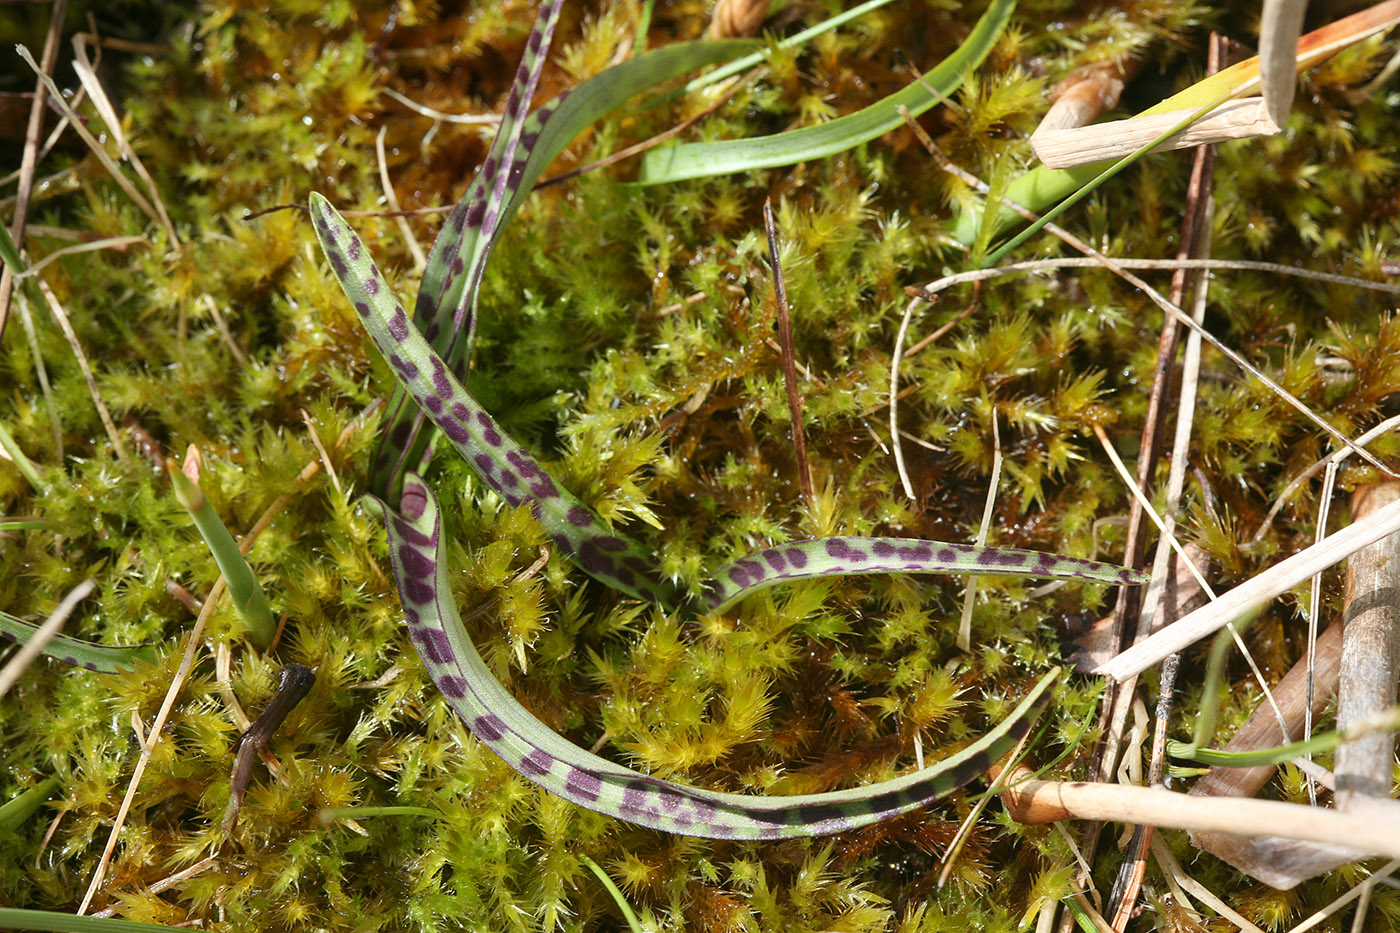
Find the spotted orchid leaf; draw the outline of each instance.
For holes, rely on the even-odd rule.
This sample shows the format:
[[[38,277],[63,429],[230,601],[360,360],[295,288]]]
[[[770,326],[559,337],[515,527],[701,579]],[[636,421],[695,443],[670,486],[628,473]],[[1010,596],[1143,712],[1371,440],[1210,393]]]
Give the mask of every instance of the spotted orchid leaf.
[[[635,95],[687,72],[743,54],[757,45],[745,39],[681,43],[638,55],[553,98],[525,118],[536,74],[543,61],[548,38],[536,25],[510,94],[502,126],[481,170],[447,218],[427,260],[414,309],[413,322],[463,382],[472,351],[478,291],[485,267],[504,227],[527,198],[535,182],[566,146],[588,127]],[[392,497],[402,471],[422,461],[431,435],[423,415],[400,389],[390,399],[384,430],[371,462],[370,490]]]
[[[97,672],[112,673],[129,670],[143,662],[154,662],[157,658],[160,645],[154,643],[126,646],[106,646],[59,633],[53,636],[40,652],[66,664]],[[23,645],[38,632],[39,626],[22,620],[5,612],[0,612],[0,638]]]
[[[504,223],[503,210],[513,174],[517,175],[526,120],[563,0],[543,0],[510,89],[500,125],[487,156],[468,191],[450,213],[426,261],[415,310],[415,325],[432,339],[440,336],[445,344],[438,349],[451,362],[461,346],[459,376],[464,379],[475,329],[475,292],[494,234]],[[395,442],[393,430],[381,434],[381,446],[375,453],[373,474],[384,458],[389,459],[387,482],[394,482],[394,470],[404,469],[408,451]],[[409,414],[402,394],[390,400],[391,424],[399,428],[399,414]],[[421,414],[409,421],[410,441],[424,430]]]
[[[974,546],[915,539],[844,536],[800,541],[766,549],[726,564],[704,587],[709,609],[722,612],[756,591],[796,579],[879,573],[977,574],[1087,580],[1119,585],[1146,584],[1149,575],[1110,564],[1024,549]]]
[[[314,193],[309,197],[313,227],[334,272],[369,334],[410,396],[452,443],[483,482],[513,507],[528,501],[556,546],[595,578],[630,595],[668,605],[675,603],[676,591],[657,577],[651,551],[639,543],[617,535],[590,509],[555,482],[546,470],[522,447],[506,433],[452,373],[421,333],[413,326],[359,238],[323,196]]]
[[[857,112],[818,124],[767,136],[689,143],[651,150],[644,156],[638,182],[647,185],[732,174],[755,169],[778,167],[822,158],[846,151],[904,125],[901,107],[913,115],[921,114],[952,93],[992,49],[1010,17],[1016,0],[992,0],[966,40],[952,53],[917,82]]]
[[[473,734],[513,769],[549,791],[580,806],[654,829],[709,838],[776,839],[842,832],[911,811],[966,784],[1017,745],[1049,701],[1058,668],[1045,675],[1009,715],[986,735],[943,761],[897,778],[849,790],[806,795],[760,797],[714,791],[657,779],[610,762],[575,745],[548,728],[513,697],[486,666],[462,622],[451,596],[439,504],[426,483],[412,473],[406,477],[399,511],[385,508],[392,564],[411,637],[431,678]]]

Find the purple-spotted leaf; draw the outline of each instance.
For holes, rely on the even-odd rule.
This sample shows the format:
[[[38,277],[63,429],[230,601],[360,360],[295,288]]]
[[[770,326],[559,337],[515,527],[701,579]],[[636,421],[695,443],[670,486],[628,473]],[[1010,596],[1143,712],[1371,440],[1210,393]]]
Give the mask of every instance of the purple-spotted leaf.
[[[851,536],[800,541],[769,548],[734,561],[722,568],[704,587],[709,608],[720,612],[758,590],[795,579],[893,572],[920,573],[1007,575],[1094,581],[1119,585],[1136,585],[1146,583],[1149,575],[1114,565],[1030,550],[963,545],[915,539],[862,537]]]
[[[495,679],[473,643],[452,600],[438,503],[428,486],[414,474],[406,476],[399,512],[386,508],[392,564],[410,635],[431,678],[474,735],[512,768],[549,791],[583,807],[654,829],[709,838],[776,839],[842,832],[911,811],[967,783],[1008,752],[1025,736],[1050,699],[1058,668],[1045,675],[1004,721],[961,751],[924,769],[868,786],[820,794],[766,797],[719,792],[657,779],[609,762],[569,742],[538,720]]]
[[[482,481],[513,506],[528,502],[557,547],[592,576],[625,593],[671,606],[676,601],[676,590],[658,578],[651,551],[633,540],[617,535],[591,510],[553,480],[549,473],[522,447],[504,431],[452,373],[418,330],[413,326],[360,239],[323,196],[313,193],[310,197],[310,212],[315,230],[332,269],[368,333],[410,395],[452,443]]]
[[[523,203],[538,178],[568,144],[586,128],[636,95],[689,71],[742,55],[757,46],[749,40],[730,40],[681,43],[637,56],[560,94],[523,119],[521,111],[528,106],[534,73],[543,61],[547,42],[538,23],[534,34],[542,37],[537,51],[529,46],[516,76],[500,130],[486,161],[459,203],[448,216],[427,259],[413,314],[414,323],[462,382],[469,368],[479,287],[489,258],[506,224]],[[422,464],[430,434],[422,414],[399,389],[390,398],[384,429],[370,463],[370,489],[381,495],[391,495],[403,470]]]
[[[153,643],[124,646],[101,645],[59,633],[52,636],[41,652],[66,664],[97,672],[114,673],[131,669],[141,663],[153,663],[159,655],[160,645]],[[4,612],[0,612],[0,638],[23,645],[38,632],[40,627]]]

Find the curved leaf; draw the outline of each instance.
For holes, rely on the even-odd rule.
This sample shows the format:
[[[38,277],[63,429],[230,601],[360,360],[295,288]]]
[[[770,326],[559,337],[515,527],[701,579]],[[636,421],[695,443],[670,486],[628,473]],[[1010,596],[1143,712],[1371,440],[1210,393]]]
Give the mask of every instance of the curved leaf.
[[[911,573],[977,574],[1078,579],[1123,585],[1146,584],[1149,575],[1110,564],[1021,549],[964,545],[916,539],[844,536],[801,541],[772,547],[726,564],[706,585],[705,592],[710,609],[721,612],[756,591],[796,579],[894,572]]]
[[[41,652],[66,664],[104,673],[114,673],[131,669],[141,662],[153,663],[157,660],[160,644],[151,643],[128,646],[107,646],[56,633]],[[0,638],[23,644],[36,633],[39,627],[4,612],[0,612]]]
[[[453,444],[482,481],[513,506],[528,502],[556,545],[592,576],[628,594],[669,605],[676,601],[676,591],[657,577],[649,548],[616,534],[589,508],[555,482],[546,470],[522,447],[504,431],[453,374],[405,314],[360,239],[323,196],[313,193],[309,199],[313,226],[333,270],[368,333],[409,394]]]
[[[653,150],[645,154],[637,183],[649,185],[788,165],[822,158],[856,147],[904,124],[898,108],[902,106],[914,116],[923,113],[941,100],[917,82],[857,112],[823,123],[769,136],[686,144]],[[923,76],[925,82],[944,96],[952,94],[971,70],[977,67],[990,52],[1010,16],[1016,0],[993,0],[966,40],[951,55]]]
[[[1048,703],[1058,668],[1043,677],[1008,717],[985,736],[941,762],[891,780],[848,790],[806,795],[759,797],[714,791],[657,779],[612,763],[567,741],[533,716],[490,673],[463,624],[451,597],[438,502],[425,482],[412,473],[405,479],[402,512],[385,509],[393,568],[411,637],[432,679],[475,736],[521,775],[575,804],[634,823],[670,832],[711,838],[772,839],[819,835],[845,831],[908,812],[969,782],[1016,745]]]

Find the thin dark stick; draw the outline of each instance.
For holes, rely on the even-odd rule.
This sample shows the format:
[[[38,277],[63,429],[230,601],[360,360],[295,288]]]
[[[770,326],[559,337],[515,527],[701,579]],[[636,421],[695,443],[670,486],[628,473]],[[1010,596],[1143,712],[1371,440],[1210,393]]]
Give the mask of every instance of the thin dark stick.
[[[1168,399],[1177,380],[1176,358],[1182,326],[1174,316],[1166,316],[1163,327],[1139,454],[1137,484],[1146,491],[1162,451]],[[1196,243],[1207,223],[1215,159],[1215,145],[1204,145],[1196,149],[1188,187],[1178,261],[1193,258]],[[1151,826],[1140,826],[1110,897],[1111,924],[1116,932],[1124,930],[1140,895],[1153,833]],[[1098,775],[1115,765],[1131,699],[1136,689],[1136,677],[1110,688],[1103,715],[1111,723],[1098,750],[1103,754]],[[1163,661],[1158,709],[1149,774],[1149,784],[1161,783],[1167,725],[1178,658],[1174,654]],[[1128,646],[1127,631],[1131,623],[1134,641],[1146,637],[1139,594],[1120,587],[1114,614],[1113,637],[1120,648]],[[1131,502],[1124,565],[1140,569],[1145,552],[1145,514],[1136,498]],[[1208,47],[1207,75],[1214,75],[1223,65],[1228,50],[1223,37],[1213,32]],[[1180,308],[1188,290],[1193,273],[1182,267],[1174,271],[1168,301]],[[1163,598],[1156,611],[1170,613],[1169,602]],[[1089,830],[1096,845],[1098,824]],[[1163,615],[1159,621],[1167,623],[1175,620]]]
[[[37,80],[27,126],[10,233],[17,248],[22,248],[23,238],[38,159],[39,138],[42,128],[48,89],[41,78]],[[66,14],[66,0],[54,0],[40,65],[43,74],[50,75],[54,70],[58,44]],[[8,319],[15,282],[12,271],[7,264],[0,272],[0,337],[2,337]]]
[[[798,388],[790,313],[780,261],[777,234],[772,212],[770,199],[764,199],[763,216],[773,274],[775,301],[785,383],[790,413],[795,457],[803,496],[809,505],[815,504],[815,494],[807,456],[806,441],[802,418],[802,401]]]
[[[309,692],[315,681],[315,675],[310,668],[293,663],[283,669],[279,686],[271,701],[236,742],[235,758],[230,781],[230,798],[223,822],[224,834],[230,834],[236,824],[243,796],[250,782],[254,763],[288,715]]]
[[[432,207],[391,211],[351,210],[340,211],[342,216],[407,217],[449,212],[454,208],[451,206]],[[244,214],[241,220],[246,222],[276,212],[286,210],[296,210],[305,214],[309,214],[309,208],[305,204],[294,203],[273,206]]]

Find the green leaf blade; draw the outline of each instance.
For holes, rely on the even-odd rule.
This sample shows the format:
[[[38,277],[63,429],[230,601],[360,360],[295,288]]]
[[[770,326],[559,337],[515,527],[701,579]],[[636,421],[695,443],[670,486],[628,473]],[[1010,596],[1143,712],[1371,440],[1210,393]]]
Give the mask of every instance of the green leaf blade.
[[[824,158],[860,145],[903,125],[900,106],[914,116],[923,113],[941,100],[917,82],[859,111],[821,124],[763,137],[685,144],[653,150],[645,154],[637,183],[651,185],[782,166]],[[954,52],[923,76],[924,81],[944,97],[954,92],[968,74],[986,58],[1009,19],[1016,0],[993,0],[967,39]]]

